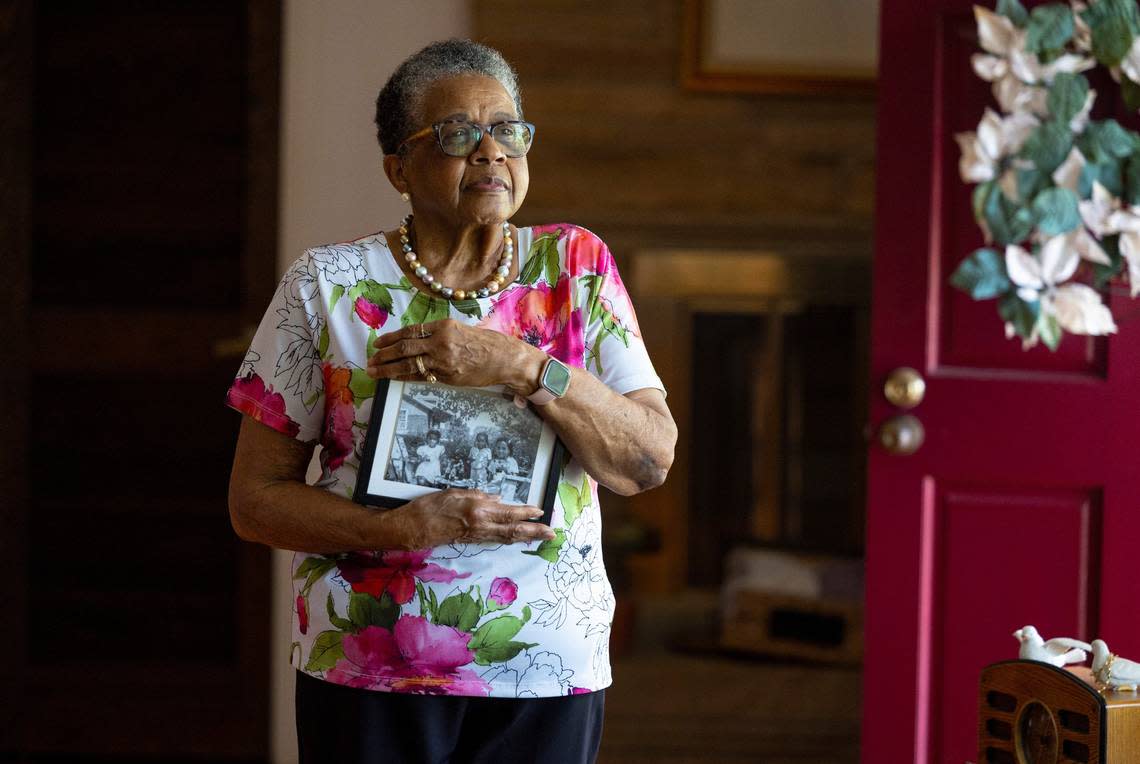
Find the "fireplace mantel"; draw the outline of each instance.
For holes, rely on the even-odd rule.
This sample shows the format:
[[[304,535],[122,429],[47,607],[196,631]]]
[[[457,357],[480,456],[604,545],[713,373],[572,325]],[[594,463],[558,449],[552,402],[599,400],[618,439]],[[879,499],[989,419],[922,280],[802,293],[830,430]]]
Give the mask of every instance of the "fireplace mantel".
[[[691,447],[693,440],[692,403],[695,394],[716,394],[715,368],[709,390],[693,390],[693,321],[696,314],[719,313],[752,314],[778,317],[795,313],[805,306],[853,306],[860,321],[865,321],[870,299],[870,258],[806,251],[779,253],[768,250],[713,249],[653,249],[635,253],[630,261],[629,287],[649,353],[668,391],[668,401],[680,431],[674,464],[665,486],[629,499],[631,513],[656,531],[661,541],[658,552],[633,557],[630,562],[636,590],[646,592],[675,591],[688,583]],[[866,347],[856,347],[855,352],[865,358]],[[763,528],[758,528],[756,535],[763,536]]]

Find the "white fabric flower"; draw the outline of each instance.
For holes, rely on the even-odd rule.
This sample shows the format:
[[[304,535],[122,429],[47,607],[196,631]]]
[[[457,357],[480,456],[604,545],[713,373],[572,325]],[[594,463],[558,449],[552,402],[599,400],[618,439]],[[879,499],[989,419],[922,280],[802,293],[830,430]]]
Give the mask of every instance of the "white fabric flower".
[[[1007,18],[979,6],[974,6],[980,45],[988,53],[972,55],[971,62],[975,73],[982,79],[993,83],[993,94],[1005,113],[1030,112],[1043,117],[1048,116],[1047,87],[1060,72],[1076,73],[1085,71],[1095,66],[1095,61],[1087,56],[1066,53],[1043,65],[1035,54],[1026,50],[1027,31],[1018,28]]]
[[[1134,82],[1140,83],[1140,35],[1134,39],[1128,52],[1123,58],[1120,63],[1120,69],[1128,78]]]
[[[1068,189],[1078,194],[1079,180],[1082,172],[1087,163],[1085,158],[1078,148],[1074,146],[1063,163],[1052,173],[1052,179],[1057,186]]]
[[[1109,221],[1112,216],[1120,207],[1120,201],[1115,197],[1098,181],[1093,181],[1091,199],[1080,201],[1078,207],[1082,221],[1098,238],[1115,231],[1110,229]]]
[[[1051,238],[1042,246],[1039,259],[1015,244],[1006,248],[1006,265],[1010,278],[1018,288],[1018,296],[1028,302],[1040,301],[1042,313],[1055,319],[1062,329],[1074,334],[1099,335],[1115,332],[1116,328],[1109,310],[1101,301],[1099,293],[1081,283],[1065,283],[1075,272],[1081,259],[1076,247],[1072,245],[1073,235],[1065,234]],[[1030,338],[1026,340],[1026,347],[1035,344],[1038,334],[1035,328]]]
[[[1007,271],[1011,279],[1018,288],[1018,296],[1028,302],[1038,301],[1042,293],[1049,291],[1070,278],[1078,267],[1080,258],[1075,248],[1071,247],[1068,235],[1062,234],[1048,239],[1041,248],[1040,256],[1036,257],[1017,245],[1007,245],[1005,256]]]
[[[1034,129],[1040,124],[1038,119],[1031,114],[1022,112],[1003,118],[991,109],[987,108],[975,132],[957,133],[955,137],[962,152],[959,164],[960,175],[965,182],[979,183],[993,180],[996,176],[998,166],[1002,158],[1018,152]]]
[[[1063,286],[1043,296],[1042,311],[1053,316],[1065,331],[1075,334],[1098,336],[1117,332],[1111,312],[1101,301],[1100,295],[1093,289],[1085,284],[1071,283]]]

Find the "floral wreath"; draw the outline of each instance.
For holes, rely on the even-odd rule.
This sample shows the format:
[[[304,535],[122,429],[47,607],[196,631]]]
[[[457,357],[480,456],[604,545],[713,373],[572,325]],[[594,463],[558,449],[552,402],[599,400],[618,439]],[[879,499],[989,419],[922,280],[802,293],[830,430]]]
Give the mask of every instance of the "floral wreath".
[[[1140,136],[1112,119],[1090,120],[1096,93],[1082,73],[1103,64],[1120,87],[1122,99],[1131,113],[1140,109],[1140,11],[1135,0],[1094,0],[1044,4],[1028,12],[1018,0],[997,0],[995,11],[973,7],[982,51],[971,58],[974,73],[990,83],[1001,113],[987,107],[976,131],[955,135],[961,149],[959,171],[964,182],[975,184],[972,210],[989,246],[975,251],[961,262],[949,281],[977,300],[995,299],[1008,337],[1019,336],[1027,349],[1040,341],[1055,350],[1065,333],[1102,336],[1117,331],[1113,316],[1100,295],[1113,280],[1127,280],[1132,298],[1140,292]]]

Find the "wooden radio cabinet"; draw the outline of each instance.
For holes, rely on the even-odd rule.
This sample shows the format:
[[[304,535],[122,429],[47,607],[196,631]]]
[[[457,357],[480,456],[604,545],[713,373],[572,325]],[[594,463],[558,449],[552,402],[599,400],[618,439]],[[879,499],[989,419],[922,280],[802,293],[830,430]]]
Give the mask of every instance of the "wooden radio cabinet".
[[[982,671],[979,694],[978,764],[1140,764],[1140,696],[1136,692],[1100,691],[1087,666],[1060,668],[1034,661],[1012,660],[989,665]]]

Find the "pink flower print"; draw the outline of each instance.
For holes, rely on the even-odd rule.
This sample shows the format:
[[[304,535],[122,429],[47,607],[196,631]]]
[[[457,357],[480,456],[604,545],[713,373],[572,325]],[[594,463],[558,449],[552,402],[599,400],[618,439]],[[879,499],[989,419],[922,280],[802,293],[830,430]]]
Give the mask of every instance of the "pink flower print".
[[[357,316],[366,324],[374,329],[380,328],[386,321],[389,314],[387,310],[361,296],[356,299],[354,303],[354,309]]]
[[[566,269],[573,279],[585,274],[608,274],[607,278],[616,277],[616,270],[613,266],[613,258],[608,248],[601,239],[588,230],[577,227],[571,227],[566,238]]]
[[[522,287],[509,290],[494,305],[489,315],[481,322],[481,326],[518,338],[555,356],[567,363],[581,366],[584,347],[580,316],[576,318],[577,311],[572,311],[570,298],[571,280],[563,276],[554,288],[545,283],[539,283],[531,287]]]
[[[453,627],[433,624],[424,617],[407,615],[400,618],[391,631],[375,626],[368,626],[356,634],[345,633],[342,639],[344,656],[325,678],[338,683],[423,694],[488,695],[491,686],[473,671],[461,668],[472,661],[474,654],[467,646],[471,636]]]
[[[488,595],[488,601],[496,605],[498,609],[509,607],[517,599],[518,587],[510,578],[498,577],[493,580]]]
[[[288,416],[285,401],[282,395],[273,391],[272,386],[266,386],[260,376],[255,373],[251,373],[245,377],[236,379],[228,391],[226,401],[228,405],[283,434],[296,437],[300,430],[300,425]]]
[[[322,365],[325,391],[324,429],[321,440],[323,448],[321,458],[323,466],[330,472],[339,468],[354,450],[354,434],[355,410],[354,397],[349,385],[351,378],[351,370],[343,367],[336,367],[327,362]]]
[[[338,562],[341,577],[351,585],[353,591],[370,594],[378,599],[385,592],[389,593],[395,603],[402,605],[410,601],[415,593],[415,583],[417,579],[421,581],[449,583],[458,578],[467,578],[471,572],[461,573],[425,561],[431,553],[431,549],[414,551],[355,552]]]
[[[562,238],[566,231],[573,230],[575,226],[565,223],[548,224],[533,226],[530,229],[533,240],[541,236],[550,233],[558,234],[559,238]]]
[[[299,630],[302,635],[307,634],[309,623],[309,618],[305,598],[302,594],[296,597],[296,610],[298,615],[299,625]]]
[[[571,686],[566,694],[571,696],[589,694],[594,691],[586,688]]]

